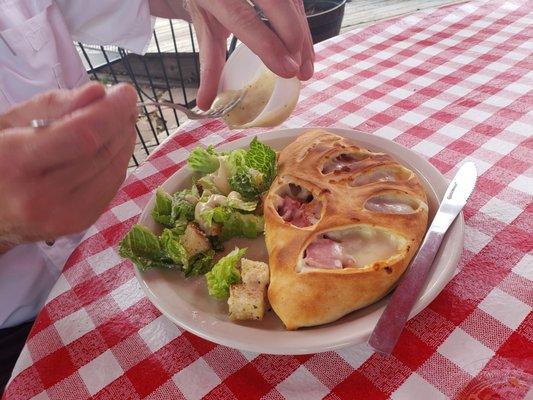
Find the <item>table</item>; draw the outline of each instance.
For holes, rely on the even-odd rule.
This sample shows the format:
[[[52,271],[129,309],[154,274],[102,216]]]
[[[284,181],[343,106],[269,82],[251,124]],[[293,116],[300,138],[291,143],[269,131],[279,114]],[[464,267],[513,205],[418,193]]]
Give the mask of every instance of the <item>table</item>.
[[[179,329],[160,314],[141,292],[130,263],[118,257],[115,246],[135,221],[153,190],[182,165],[190,149],[198,144],[216,144],[261,131],[228,132],[220,122],[188,123],[173,135],[128,179],[106,213],[90,228],[80,246],[74,251],[37,320],[5,394],[5,399],[109,399],[247,398],[332,399],[422,399],[467,398],[471,393],[497,394],[504,399],[525,399],[533,378],[532,250],[533,122],[533,7],[530,1],[473,1],[418,13],[348,33],[317,45],[316,76],[304,86],[298,107],[284,127],[333,126],[354,128],[392,139],[424,155],[450,179],[461,161],[474,161],[480,174],[477,189],[465,209],[466,235],[462,258],[456,275],[435,300],[408,324],[392,357],[383,357],[360,345],[333,352],[300,356],[275,356],[242,352],[213,344]]]

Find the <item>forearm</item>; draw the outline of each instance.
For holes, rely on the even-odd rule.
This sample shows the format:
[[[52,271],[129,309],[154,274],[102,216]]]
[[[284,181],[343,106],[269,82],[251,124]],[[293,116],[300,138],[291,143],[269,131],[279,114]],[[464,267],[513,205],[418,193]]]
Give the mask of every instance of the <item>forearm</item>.
[[[151,15],[164,18],[175,19],[182,19],[190,22],[191,18],[184,5],[185,0],[149,0],[150,10]]]

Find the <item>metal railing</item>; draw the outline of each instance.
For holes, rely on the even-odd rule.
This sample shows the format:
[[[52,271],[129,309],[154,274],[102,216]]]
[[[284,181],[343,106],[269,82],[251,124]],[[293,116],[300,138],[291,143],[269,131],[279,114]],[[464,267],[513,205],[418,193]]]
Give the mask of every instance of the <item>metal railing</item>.
[[[131,83],[135,87],[140,101],[144,101],[147,96],[158,99],[162,98],[179,103],[190,108],[196,106],[195,95],[199,80],[199,62],[195,35],[191,25],[184,31],[183,21],[166,20],[168,24],[163,42],[157,29],[153,31],[152,44],[148,54],[141,56],[131,53],[122,48],[113,46],[98,46],[80,43],[76,44],[90,78],[106,84],[115,84],[126,81]],[[140,118],[136,125],[136,130],[138,138],[136,148],[130,164],[131,167],[137,166],[158,145],[164,137],[169,136],[173,128],[178,127],[184,121],[184,117],[174,110],[167,109],[163,110],[159,107],[141,107],[140,112]],[[187,44],[184,43],[183,32],[188,32]],[[181,38],[177,36],[177,24],[180,24]],[[185,51],[180,49],[180,42]],[[163,45],[167,51],[162,50]]]

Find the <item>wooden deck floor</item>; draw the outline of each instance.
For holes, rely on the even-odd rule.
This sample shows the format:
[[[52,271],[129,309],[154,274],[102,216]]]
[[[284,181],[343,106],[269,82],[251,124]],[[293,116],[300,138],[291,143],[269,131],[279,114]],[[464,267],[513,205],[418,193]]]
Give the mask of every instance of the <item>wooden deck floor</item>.
[[[407,14],[423,9],[437,7],[454,3],[463,2],[466,0],[352,0],[346,4],[345,14],[341,30],[342,33],[352,29],[372,24],[379,21],[388,19]],[[175,51],[172,36],[172,31],[170,25],[170,21],[162,19],[158,19],[155,25],[155,29],[160,48],[164,52],[171,52]],[[175,20],[172,23],[177,44],[178,50],[184,52],[188,52],[192,51],[191,38],[189,30],[189,26],[185,21]],[[147,52],[157,52],[157,45],[154,37]],[[198,49],[196,40],[194,41],[197,50]]]

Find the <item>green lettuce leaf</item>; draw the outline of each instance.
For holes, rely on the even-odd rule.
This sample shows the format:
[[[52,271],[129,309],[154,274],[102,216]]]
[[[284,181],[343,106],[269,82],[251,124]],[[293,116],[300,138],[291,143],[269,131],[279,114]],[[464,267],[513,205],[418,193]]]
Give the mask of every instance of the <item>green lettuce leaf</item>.
[[[263,174],[265,178],[265,183],[269,183],[266,189],[270,186],[271,182],[276,174],[276,152],[268,146],[262,143],[255,136],[250,144],[250,148],[245,156],[245,165],[249,168],[255,169]]]
[[[160,242],[163,249],[170,259],[177,265],[182,265],[183,270],[187,270],[189,262],[189,256],[185,248],[180,241],[180,235],[176,234],[176,233],[169,229],[164,229],[162,234],[160,238]]]
[[[244,198],[254,200],[258,198],[261,194],[269,188],[276,174],[276,152],[268,146],[258,141],[255,137],[250,144],[250,149],[244,153],[244,165],[242,162],[238,164],[229,180],[230,187],[235,191],[239,192]]]
[[[241,195],[238,192],[234,191],[227,196],[227,206],[237,210],[248,211],[250,212],[255,210],[257,206],[257,201],[244,201]]]
[[[159,239],[145,227],[135,224],[132,228],[119,244],[119,252],[120,256],[130,259],[140,270],[144,271],[153,268],[175,268],[174,261],[167,256],[161,246]]]
[[[231,189],[241,194],[244,198],[253,200],[257,199],[262,192],[262,180],[261,178],[259,185],[257,177],[260,176],[262,179],[262,174],[250,173],[253,171],[242,169],[231,177],[229,181]]]
[[[245,167],[246,162],[245,159],[247,151],[243,149],[236,149],[229,153],[226,159],[226,163],[231,176],[237,173],[239,169]]]
[[[219,237],[221,241],[225,241],[231,238],[236,237],[257,238],[264,230],[264,217],[253,214],[245,214],[235,210],[227,206],[219,206],[202,214],[204,221],[208,220],[211,227],[215,223],[221,226]]]
[[[226,206],[218,206],[220,207],[215,207],[213,210],[213,220],[217,223],[223,223],[228,220],[232,213],[236,212],[230,208]]]
[[[203,198],[205,194],[206,191],[210,193],[211,194],[219,194],[221,193],[217,186],[216,185],[213,180],[213,176],[211,175],[207,175],[200,178],[197,182],[197,184],[201,186],[203,190],[202,197]]]
[[[173,223],[171,215],[172,211],[172,196],[167,193],[162,189],[158,188],[156,192],[155,206],[151,214],[154,220],[158,222],[167,227],[173,227]]]
[[[184,271],[185,277],[189,277],[203,275],[210,271],[213,267],[215,263],[214,259],[215,251],[211,249],[204,252],[198,254],[193,257],[189,262],[188,267]]]
[[[189,222],[188,220],[184,219],[180,219],[176,221],[175,221],[174,225],[172,229],[173,233],[174,233],[177,235],[181,235],[184,233]]]
[[[231,284],[238,283],[241,278],[240,273],[236,266],[240,259],[244,256],[246,249],[235,248],[234,250],[224,257],[220,259],[206,275],[207,284],[210,295],[218,299],[224,299],[229,297],[229,288]]]
[[[198,201],[198,199],[192,191],[191,189],[184,189],[186,190],[179,191],[174,194],[172,200],[172,206],[171,215],[172,221],[183,220],[191,221],[194,220],[194,212],[195,206]]]
[[[264,221],[263,216],[260,216],[252,214],[245,214],[238,212],[232,212],[222,224],[222,229],[219,236],[222,241],[225,241],[231,238],[236,237],[257,238],[264,230]]]
[[[196,147],[190,154],[187,160],[189,166],[193,171],[198,172],[204,174],[208,174],[216,171],[219,167],[218,154],[212,145],[207,148]]]

